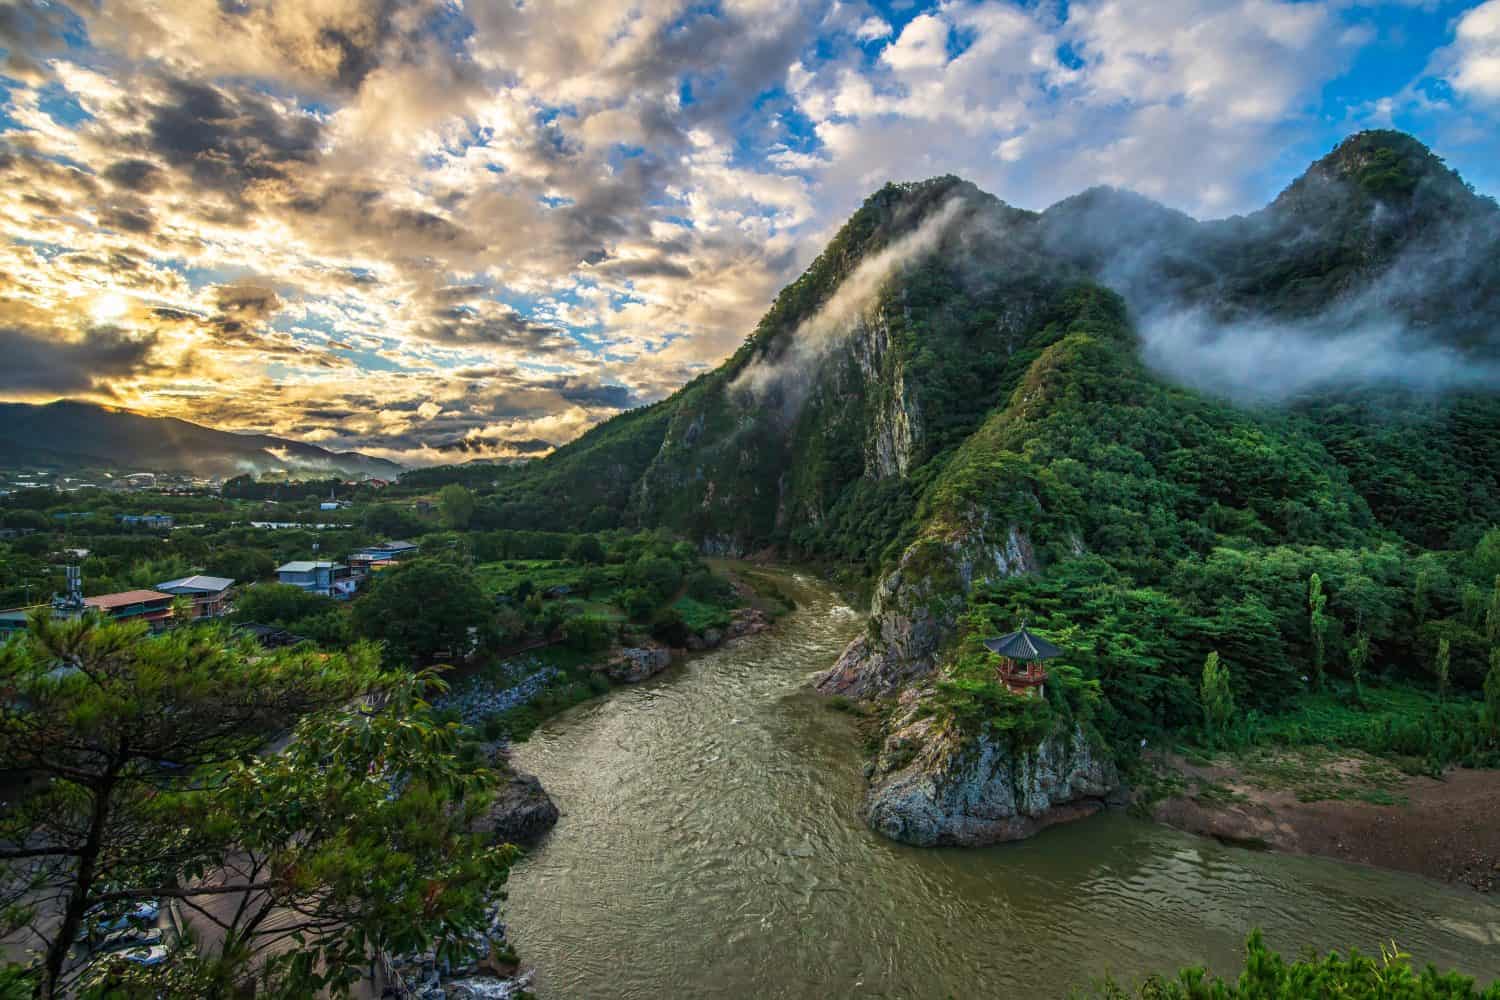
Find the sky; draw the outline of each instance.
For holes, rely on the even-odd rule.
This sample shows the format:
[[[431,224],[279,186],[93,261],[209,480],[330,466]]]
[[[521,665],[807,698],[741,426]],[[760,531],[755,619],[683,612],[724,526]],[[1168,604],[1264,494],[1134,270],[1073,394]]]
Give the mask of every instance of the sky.
[[[1365,128],[1400,127],[1426,142],[1482,192],[1500,192],[1500,3],[1225,0],[1106,2],[675,0],[0,0],[0,400],[79,398],[233,430],[268,432],[414,465],[542,454],[612,414],[656,400],[727,357],[860,202],[883,183],[955,173],[1017,206],[1036,210],[1098,183],[1132,189],[1203,219],[1255,210],[1343,137]]]

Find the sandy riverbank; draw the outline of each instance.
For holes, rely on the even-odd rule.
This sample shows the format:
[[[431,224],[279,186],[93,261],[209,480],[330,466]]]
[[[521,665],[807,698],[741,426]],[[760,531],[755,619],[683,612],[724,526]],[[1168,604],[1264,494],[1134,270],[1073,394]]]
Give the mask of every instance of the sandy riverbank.
[[[1378,795],[1360,787],[1360,775],[1372,762],[1348,756],[1316,763],[1320,775],[1349,778],[1342,796],[1312,799],[1308,787],[1270,785],[1255,767],[1217,761],[1212,764],[1190,763],[1175,755],[1162,761],[1164,771],[1181,776],[1180,790],[1147,806],[1151,818],[1182,830],[1245,846],[1332,858],[1411,873],[1484,892],[1500,891],[1500,770],[1451,770],[1442,779],[1382,773]]]

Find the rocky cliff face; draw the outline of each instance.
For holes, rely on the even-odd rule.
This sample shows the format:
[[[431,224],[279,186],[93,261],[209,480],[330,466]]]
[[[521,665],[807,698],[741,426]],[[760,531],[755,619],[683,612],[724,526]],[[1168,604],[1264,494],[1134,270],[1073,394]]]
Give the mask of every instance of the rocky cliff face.
[[[1079,728],[1058,734],[1019,754],[986,735],[969,739],[919,710],[922,691],[905,692],[877,759],[871,764],[871,782],[866,801],[866,818],[873,829],[894,840],[919,846],[978,846],[1025,838],[1048,826],[1093,814],[1120,793],[1120,777],[1113,763],[1092,747]]]
[[[965,527],[944,538],[925,538],[908,547],[897,568],[882,578],[872,601],[870,630],[850,643],[832,669],[818,676],[814,685],[822,692],[862,698],[888,696],[914,680],[931,673],[939,649],[951,636],[966,595],[976,581],[1036,571],[1039,565],[1027,533],[1018,524],[998,525],[985,512],[975,512]]]
[[[909,385],[904,357],[892,349],[890,324],[883,311],[878,311],[861,321],[850,341],[850,353],[860,384],[852,388],[871,401],[864,447],[864,475],[875,479],[907,475],[920,448],[922,436],[920,411]]]

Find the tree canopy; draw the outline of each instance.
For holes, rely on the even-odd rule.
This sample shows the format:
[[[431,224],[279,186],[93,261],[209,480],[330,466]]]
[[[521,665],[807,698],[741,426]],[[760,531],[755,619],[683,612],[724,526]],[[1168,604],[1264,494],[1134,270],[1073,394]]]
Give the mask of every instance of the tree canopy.
[[[487,639],[494,610],[471,570],[457,564],[428,556],[405,562],[376,574],[367,593],[354,604],[354,623],[360,636],[385,642],[393,659],[426,664],[441,653],[454,657],[466,656],[475,644]]]
[[[25,636],[0,647],[0,768],[34,779],[0,819],[0,884],[7,913],[43,946],[36,974],[40,996],[57,996],[82,976],[152,977],[163,972],[78,964],[72,946],[93,921],[114,918],[147,900],[176,900],[199,933],[199,951],[184,959],[198,983],[192,995],[229,995],[229,986],[250,978],[276,985],[275,995],[304,996],[325,988],[345,989],[364,974],[372,950],[460,952],[505,878],[512,853],[467,832],[484,801],[485,765],[462,763],[453,726],[435,724],[421,696],[432,676],[382,670],[370,645],[333,655],[302,650],[267,653],[215,626],[196,626],[153,637],[137,626],[86,619],[58,623],[38,615]]]

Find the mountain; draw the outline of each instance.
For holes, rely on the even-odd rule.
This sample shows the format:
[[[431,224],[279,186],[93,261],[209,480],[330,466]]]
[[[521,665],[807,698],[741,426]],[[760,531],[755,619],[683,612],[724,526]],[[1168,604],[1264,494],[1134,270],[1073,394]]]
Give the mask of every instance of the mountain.
[[[1413,467],[1373,468],[1339,427],[1303,429],[1338,445],[1376,510],[1399,533],[1418,531],[1395,479],[1438,479],[1451,486],[1439,527],[1424,538],[1438,544],[1459,524],[1494,517],[1496,502],[1484,476],[1483,422],[1446,390],[1486,392],[1500,381],[1500,213],[1408,135],[1379,132],[1356,135],[1311,168],[1268,207],[1249,216],[1203,223],[1131,194],[1098,188],[1039,213],[1019,211],[953,177],[884,188],[865,202],[803,276],[786,288],[736,355],[659,404],[616,417],[549,456],[506,473],[493,499],[503,521],[520,526],[569,523],[662,525],[687,533],[712,550],[744,552],[772,545],[874,571],[898,554],[894,546],[948,458],[1019,385],[1033,364],[1077,316],[1080,289],[1108,290],[1123,304],[1122,331],[1153,376],[1255,407],[1277,402],[1315,422],[1334,405],[1370,412],[1369,434],[1401,432],[1384,417],[1429,414],[1438,451]]]
[[[394,463],[355,452],[332,452],[310,444],[266,435],[228,433],[174,418],[149,417],[125,410],[78,401],[62,400],[43,405],[0,403],[0,464],[99,468],[126,471],[166,471],[221,477],[272,470],[301,470],[309,473],[360,476],[394,477],[402,468]]]
[[[1476,691],[1489,666],[1484,609],[1500,565],[1500,214],[1413,138],[1373,131],[1350,137],[1258,213],[1202,223],[1130,193],[1097,188],[1038,213],[1016,210],[957,177],[887,186],[870,197],[726,363],[657,404],[616,417],[542,460],[498,472],[475,517],[497,527],[569,530],[660,525],[721,553],[776,552],[819,563],[872,590],[870,626],[818,682],[823,691],[898,701],[872,789],[871,822],[899,839],[960,843],[974,831],[1031,828],[950,814],[975,802],[1012,803],[1108,782],[1101,757],[1203,722],[1198,687],[1206,655],[1220,655],[1242,711],[1275,713],[1327,676],[1358,690],[1361,676],[1426,679],[1442,644],[1455,686]],[[1026,620],[1070,650],[1041,699],[1020,706],[1001,689],[978,638],[1009,631]],[[975,760],[997,773],[1047,775],[1038,785],[973,789]]]

